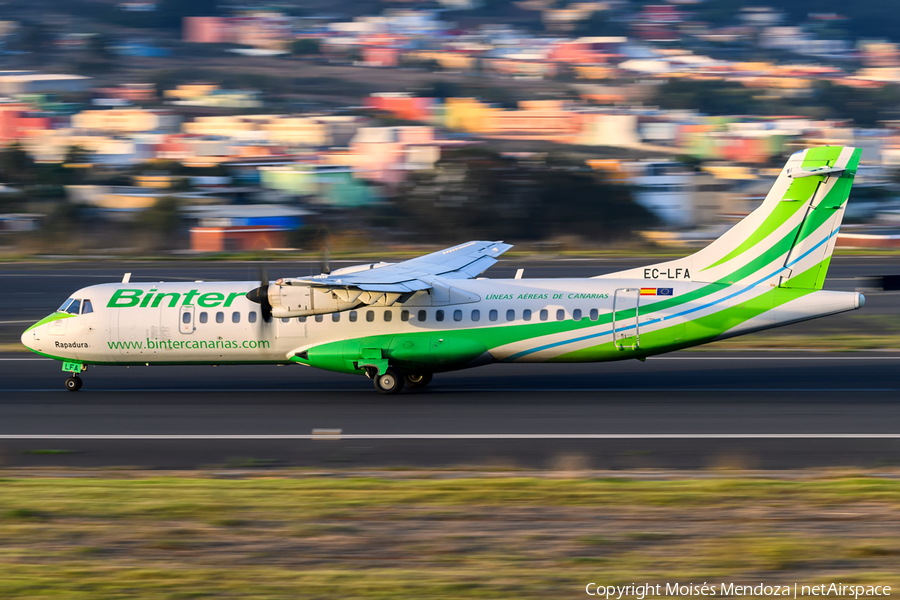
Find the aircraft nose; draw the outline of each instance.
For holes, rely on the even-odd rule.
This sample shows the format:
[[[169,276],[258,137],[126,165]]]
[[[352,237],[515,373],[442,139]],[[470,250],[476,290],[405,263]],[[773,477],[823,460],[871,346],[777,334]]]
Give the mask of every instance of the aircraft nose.
[[[22,333],[21,338],[21,342],[27,349],[32,350],[32,346],[34,341],[34,335],[33,330],[29,328],[29,329]]]

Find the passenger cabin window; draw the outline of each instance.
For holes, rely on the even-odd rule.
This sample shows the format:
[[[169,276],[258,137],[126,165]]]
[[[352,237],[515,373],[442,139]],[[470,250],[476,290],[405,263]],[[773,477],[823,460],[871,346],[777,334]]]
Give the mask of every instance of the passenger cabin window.
[[[515,319],[515,310],[511,309],[508,309],[506,313],[506,317],[507,321],[514,321]]]
[[[401,313],[401,321],[404,322],[408,322],[410,319],[410,312],[407,310],[402,310]]]
[[[546,309],[542,309],[539,314],[541,322],[542,321],[547,321],[548,319],[548,310]]]
[[[442,310],[437,310],[435,314],[435,316],[436,320],[440,322],[444,320],[444,311]]]
[[[578,321],[582,320],[582,313],[581,309],[574,309],[573,312],[573,320]]]
[[[232,315],[232,322],[235,323],[240,323],[241,317],[241,316],[240,312],[235,311]]]
[[[199,323],[204,324],[208,322],[208,313],[206,312],[200,312],[199,315]]]
[[[591,322],[592,321],[597,321],[599,317],[598,309],[594,308],[596,309],[591,309],[589,314]]]
[[[218,324],[224,323],[224,313],[222,312],[217,312],[216,315],[216,323],[220,323]]]
[[[357,320],[358,315],[357,311],[350,311],[349,314],[349,321],[352,322],[356,322]]]
[[[339,322],[340,320],[340,313],[332,313],[332,322]]]
[[[419,310],[418,312],[418,316],[417,318],[419,322],[425,322],[427,319],[427,311],[423,310]]]
[[[489,311],[489,320],[492,321],[497,321],[498,319],[498,311],[494,309],[493,309]]]
[[[390,310],[386,310],[383,317],[385,322],[390,322],[392,319],[392,311]]]
[[[320,323],[323,321],[324,317],[322,314],[317,314],[319,315],[315,315],[314,320],[315,318],[315,322]]]
[[[366,321],[369,322],[373,322],[375,318],[374,311],[370,310],[366,312]]]
[[[255,323],[257,320],[257,313],[255,312],[250,312],[248,315],[248,321],[251,323]]]
[[[305,316],[300,316],[302,317],[298,317],[298,322],[302,323],[306,323],[307,319],[307,317]]]
[[[474,310],[473,310],[471,314],[471,318],[473,322],[476,322],[480,320],[480,311],[476,309]]]
[[[530,309],[526,309],[524,310],[523,311],[523,320],[527,321],[531,321],[532,312]]]
[[[82,307],[82,313],[80,314],[88,314],[93,312],[92,305],[91,301],[89,299],[85,299],[83,302]]]
[[[453,319],[458,322],[462,320],[463,316],[463,311],[459,309],[455,309],[453,313]]]
[[[185,324],[190,324],[191,322],[191,313],[189,312],[184,312],[182,315],[182,323]]]
[[[290,319],[288,318],[283,318],[281,319],[282,323],[289,323]]]
[[[565,320],[565,310],[563,309],[558,309],[556,315],[556,320],[559,321]]]

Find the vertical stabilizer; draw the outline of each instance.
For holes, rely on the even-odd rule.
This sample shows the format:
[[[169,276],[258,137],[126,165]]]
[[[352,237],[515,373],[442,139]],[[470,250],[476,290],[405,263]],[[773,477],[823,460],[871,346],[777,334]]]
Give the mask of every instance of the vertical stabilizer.
[[[608,277],[731,283],[767,283],[784,287],[822,288],[853,180],[859,165],[861,150],[848,147],[828,146],[803,150],[791,156],[762,204],[725,234],[695,254],[683,258],[603,276]]]

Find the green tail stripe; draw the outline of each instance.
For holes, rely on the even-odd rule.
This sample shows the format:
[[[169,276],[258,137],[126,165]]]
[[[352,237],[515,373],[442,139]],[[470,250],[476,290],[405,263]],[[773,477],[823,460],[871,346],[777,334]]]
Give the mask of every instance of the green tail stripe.
[[[820,265],[816,280],[813,286],[813,289],[819,290],[823,289],[825,280],[830,264],[832,256],[830,254]]]
[[[700,270],[703,271],[718,266],[735,258],[755,246],[770,235],[791,218],[804,203],[802,202],[780,202],[753,234],[737,247],[724,257],[711,265]],[[807,182],[811,179],[820,179],[818,178],[806,178],[795,181],[795,183]]]
[[[784,202],[780,202],[752,234],[724,257],[707,267],[702,268],[701,272],[725,263],[743,254],[765,239],[791,218],[813,195],[824,177],[813,176],[793,180],[783,196]],[[836,146],[815,148],[808,150],[802,164],[803,168],[812,168],[822,166],[833,166],[840,156],[843,148]],[[855,173],[859,160],[859,150],[856,150],[850,160],[847,168]],[[835,184],[833,188],[843,187],[840,182]],[[828,193],[828,197],[835,193],[835,189]],[[800,238],[804,240],[808,233]],[[839,196],[840,192],[835,195]]]
[[[781,287],[792,288],[797,288],[813,290],[821,289],[830,263],[831,258],[830,256],[817,264],[787,281]]]

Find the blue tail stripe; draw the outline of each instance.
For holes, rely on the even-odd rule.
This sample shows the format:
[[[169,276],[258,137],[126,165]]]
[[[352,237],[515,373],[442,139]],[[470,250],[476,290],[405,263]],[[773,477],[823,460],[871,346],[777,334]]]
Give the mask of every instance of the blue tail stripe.
[[[771,274],[729,295],[714,301],[667,316],[656,318],[642,324],[649,326],[663,321],[691,314],[725,302],[749,291],[783,272],[799,262],[827,242],[839,232],[840,226],[825,238],[794,260],[779,268]],[[637,327],[637,325],[630,325],[619,328],[613,329],[598,333],[547,344],[531,349],[522,351],[504,359],[504,361],[514,361],[520,358],[537,352],[608,335],[618,332],[623,332]]]

